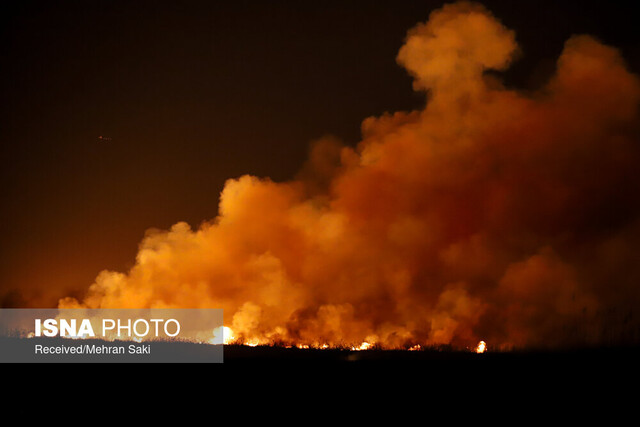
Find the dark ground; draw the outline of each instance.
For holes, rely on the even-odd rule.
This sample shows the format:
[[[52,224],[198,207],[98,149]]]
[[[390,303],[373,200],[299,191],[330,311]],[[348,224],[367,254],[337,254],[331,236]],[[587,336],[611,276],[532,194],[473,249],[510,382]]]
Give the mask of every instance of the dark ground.
[[[640,347],[603,347],[554,350],[490,351],[480,354],[469,351],[430,349],[416,351],[396,350],[372,350],[356,351],[345,349],[304,349],[263,346],[254,347],[238,345],[226,345],[224,349],[224,364],[264,363],[301,363],[311,365],[327,363],[371,364],[376,363],[384,364],[455,363],[465,364],[474,363],[497,364],[511,364],[552,363],[577,365],[582,364],[618,364],[635,363],[640,361]]]
[[[150,363],[26,364],[0,365],[9,380],[4,385],[19,402],[31,402],[34,396],[44,393],[60,401],[60,409],[72,399],[75,403],[85,401],[93,420],[95,408],[117,407],[139,413],[142,398],[154,411],[220,417],[215,413],[231,415],[232,421],[276,419],[280,421],[318,422],[350,421],[356,424],[381,421],[382,414],[394,416],[385,420],[400,422],[434,422],[438,420],[458,424],[469,419],[488,420],[492,425],[499,421],[520,424],[525,421],[559,422],[564,419],[575,422],[579,418],[591,420],[595,414],[606,414],[607,425],[619,425],[616,420],[637,409],[640,347],[583,349],[562,351],[494,352],[479,354],[469,352],[443,351],[322,350],[231,345],[224,347],[224,363]]]

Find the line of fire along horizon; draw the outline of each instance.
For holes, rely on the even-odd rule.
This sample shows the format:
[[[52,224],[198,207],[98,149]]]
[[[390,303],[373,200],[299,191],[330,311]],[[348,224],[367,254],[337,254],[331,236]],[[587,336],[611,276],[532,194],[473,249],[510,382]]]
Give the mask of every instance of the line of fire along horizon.
[[[107,336],[107,334],[117,332],[117,337],[136,337],[141,338],[149,336],[157,337],[161,336],[174,337],[180,333],[181,327],[179,321],[175,319],[137,319],[133,322],[132,319],[106,319],[102,319],[101,330],[101,336]],[[39,337],[43,336],[50,337],[58,336],[79,337],[95,337],[96,335],[90,319],[82,319],[79,325],[76,319],[44,319],[35,319],[35,327],[34,336]]]

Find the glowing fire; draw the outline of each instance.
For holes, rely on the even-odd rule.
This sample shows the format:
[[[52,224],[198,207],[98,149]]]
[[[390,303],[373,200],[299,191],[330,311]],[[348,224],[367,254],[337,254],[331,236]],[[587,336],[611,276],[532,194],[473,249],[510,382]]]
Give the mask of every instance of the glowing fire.
[[[224,326],[217,328],[213,331],[213,337],[209,343],[216,344],[230,344],[235,341],[235,337],[233,332],[231,328]]]
[[[367,350],[371,348],[371,344],[370,343],[365,341],[366,342],[364,342],[358,346],[355,346],[351,348],[354,351],[358,351]]]
[[[484,341],[480,341],[477,346],[475,350],[477,354],[484,353],[486,350],[486,344]]]

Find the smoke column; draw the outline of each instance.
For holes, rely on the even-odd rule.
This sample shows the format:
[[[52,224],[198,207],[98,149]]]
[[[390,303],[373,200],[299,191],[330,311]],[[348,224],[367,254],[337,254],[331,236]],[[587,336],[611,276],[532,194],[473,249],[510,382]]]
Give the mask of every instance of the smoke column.
[[[497,76],[520,54],[515,35],[482,6],[466,2],[445,5],[409,31],[396,59],[414,78],[414,89],[426,95],[425,109],[367,118],[362,123],[362,139],[354,149],[329,136],[313,143],[308,160],[296,178],[285,183],[248,175],[228,180],[220,196],[218,216],[195,230],[180,222],[167,231],[150,230],[140,244],[135,264],[128,273],[102,271],[81,299],[63,298],[59,307],[121,308],[136,307],[224,308],[225,322],[240,340],[264,343],[350,345],[365,341],[385,347],[406,347],[413,344],[467,347],[483,340],[493,347],[512,348],[621,344],[639,341],[640,234],[638,108],[640,81],[627,69],[620,52],[585,34],[567,39],[551,79],[533,94],[504,87]]]

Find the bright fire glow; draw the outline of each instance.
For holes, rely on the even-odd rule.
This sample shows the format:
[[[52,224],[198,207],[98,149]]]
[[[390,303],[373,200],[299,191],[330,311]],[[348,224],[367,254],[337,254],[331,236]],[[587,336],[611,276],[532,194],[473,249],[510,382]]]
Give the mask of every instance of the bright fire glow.
[[[360,351],[369,349],[371,346],[371,344],[365,341],[365,342],[356,347],[355,346],[351,348],[354,351]]]
[[[475,352],[481,354],[479,353],[484,353],[486,350],[486,344],[484,341],[480,341],[477,346]]]
[[[234,333],[231,328],[224,326],[217,328],[213,331],[213,337],[211,341],[212,344],[228,344],[232,343],[235,339]]]

